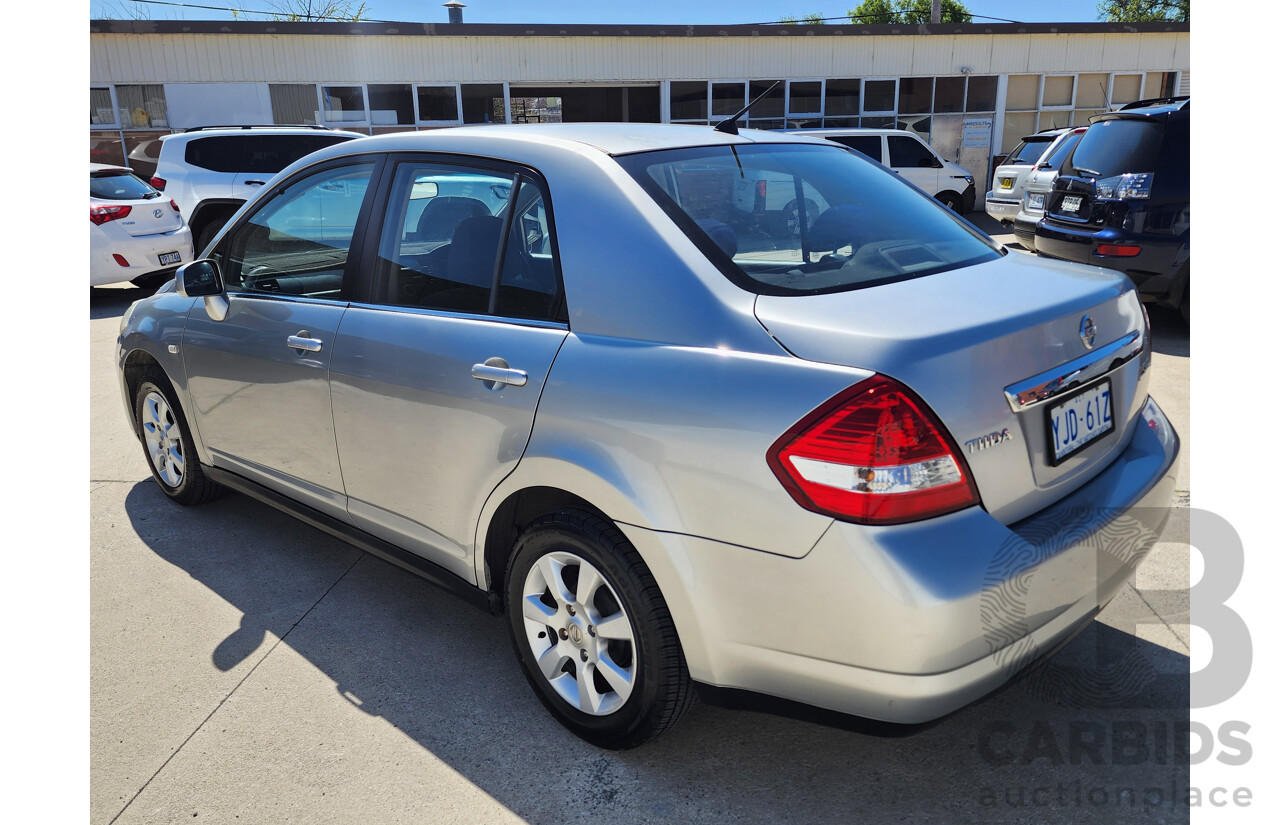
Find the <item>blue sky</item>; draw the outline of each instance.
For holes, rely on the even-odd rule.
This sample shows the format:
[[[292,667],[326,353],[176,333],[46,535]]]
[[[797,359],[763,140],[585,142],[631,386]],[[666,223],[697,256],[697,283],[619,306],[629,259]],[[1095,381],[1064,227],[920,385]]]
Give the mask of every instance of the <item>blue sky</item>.
[[[464,11],[466,22],[485,23],[718,24],[771,22],[783,17],[817,13],[834,18],[859,4],[860,0],[709,0],[697,4],[684,0],[649,0],[639,3],[605,3],[589,0],[563,0],[557,3],[531,6],[526,0],[471,0]],[[973,14],[1026,22],[1096,21],[1096,0],[971,0],[966,4]],[[130,18],[136,8],[149,19],[230,19],[229,12],[135,3],[130,0],[90,0],[90,17]],[[369,18],[398,21],[444,22],[448,19],[441,0],[365,0]],[[271,10],[271,0],[173,0],[198,5],[242,8],[246,10]]]

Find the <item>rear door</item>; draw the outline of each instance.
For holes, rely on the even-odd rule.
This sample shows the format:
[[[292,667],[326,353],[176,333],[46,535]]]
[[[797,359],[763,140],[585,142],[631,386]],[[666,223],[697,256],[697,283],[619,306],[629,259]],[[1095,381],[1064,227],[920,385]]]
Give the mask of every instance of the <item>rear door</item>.
[[[540,393],[567,330],[555,253],[552,217],[545,183],[525,170],[499,166],[479,168],[450,161],[405,157],[395,165],[386,199],[375,211],[382,216],[381,228],[371,226],[360,296],[341,320],[332,365],[333,420],[351,521],[360,528],[425,557],[473,582],[472,552],[480,509],[495,486],[514,469],[528,442]],[[462,182],[489,196],[506,195],[501,202],[444,194],[455,190]]]
[[[838,135],[829,137],[828,139],[859,152],[880,164],[884,162],[883,145],[883,136],[875,133],[870,135]]]
[[[339,323],[347,309],[347,288],[352,279],[352,245],[368,208],[370,182],[374,179],[376,163],[345,161],[305,174],[278,191],[225,235],[214,254],[222,267],[230,308],[224,321],[210,319],[201,301],[194,304],[184,333],[183,353],[198,429],[217,466],[231,470],[337,517],[346,518],[345,495],[338,463],[329,390],[329,369]]]

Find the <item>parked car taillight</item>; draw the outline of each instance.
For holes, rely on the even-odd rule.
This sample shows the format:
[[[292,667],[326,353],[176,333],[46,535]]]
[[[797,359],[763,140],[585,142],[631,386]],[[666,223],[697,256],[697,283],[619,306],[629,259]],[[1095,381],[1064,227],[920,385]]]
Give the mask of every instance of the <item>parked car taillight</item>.
[[[1144,199],[1149,198],[1154,175],[1150,173],[1127,173],[1122,175],[1099,179],[1094,182],[1098,198],[1135,199]]]
[[[165,179],[154,176],[150,178],[150,184],[156,189],[162,191],[164,190],[167,182]]]
[[[175,199],[171,199],[170,202],[171,206],[175,212],[180,212],[180,208]]]
[[[859,524],[894,524],[933,517],[981,503],[966,462],[925,403],[897,381],[878,375],[847,389],[808,415],[774,443],[766,456],[772,470],[797,502],[807,509]]]
[[[127,205],[103,205],[103,206],[90,206],[90,219],[93,224],[97,225],[101,225],[111,221],[120,219],[129,215],[131,211],[131,206]]]

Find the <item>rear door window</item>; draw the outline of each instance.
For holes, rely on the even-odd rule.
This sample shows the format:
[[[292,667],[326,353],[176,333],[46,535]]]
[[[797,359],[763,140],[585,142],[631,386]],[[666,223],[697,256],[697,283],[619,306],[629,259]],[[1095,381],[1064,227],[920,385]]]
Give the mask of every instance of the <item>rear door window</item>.
[[[1054,138],[1053,136],[1025,138],[1004,160],[1003,165],[1033,165],[1037,163]]]
[[[318,134],[317,135],[273,135],[249,136],[245,142],[245,151],[242,172],[273,175],[299,159],[322,148],[351,139],[343,136]]]
[[[1083,136],[1068,164],[1071,169],[1063,168],[1065,173],[1105,178],[1131,173],[1155,172],[1164,126],[1155,120],[1115,119],[1094,123]]]
[[[214,136],[192,139],[186,146],[185,159],[188,164],[211,171],[220,172],[236,172],[241,170],[242,158],[244,150],[245,137],[238,135]]]

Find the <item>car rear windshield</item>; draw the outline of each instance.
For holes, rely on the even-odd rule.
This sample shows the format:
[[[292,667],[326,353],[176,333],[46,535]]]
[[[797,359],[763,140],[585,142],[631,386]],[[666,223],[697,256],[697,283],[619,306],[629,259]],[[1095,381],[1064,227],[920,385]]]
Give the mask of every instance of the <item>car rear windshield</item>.
[[[1042,162],[1045,169],[1058,170],[1069,155],[1071,151],[1079,142],[1085,132],[1073,132],[1069,134],[1053,148],[1052,152],[1043,157]]]
[[[1091,125],[1077,146],[1069,162],[1070,170],[1064,168],[1065,173],[1105,178],[1131,173],[1155,172],[1163,130],[1163,123],[1144,119],[1113,119],[1100,121]]]
[[[90,197],[100,200],[139,200],[157,196],[160,193],[147,183],[126,171],[92,172],[90,179]]]
[[[351,139],[347,136],[320,133],[299,135],[227,135],[193,139],[186,146],[185,161],[194,166],[217,172],[240,172],[273,175],[304,156],[325,147]]]
[[[800,295],[842,291],[923,276],[1000,257],[994,245],[931,198],[860,155],[837,147],[799,144],[758,144],[681,149],[633,154],[617,160],[726,276],[739,286],[759,294]]]
[[[1035,136],[1026,138],[1016,146],[1014,150],[1005,158],[1002,165],[1029,165],[1037,163],[1054,138],[1054,136]]]

